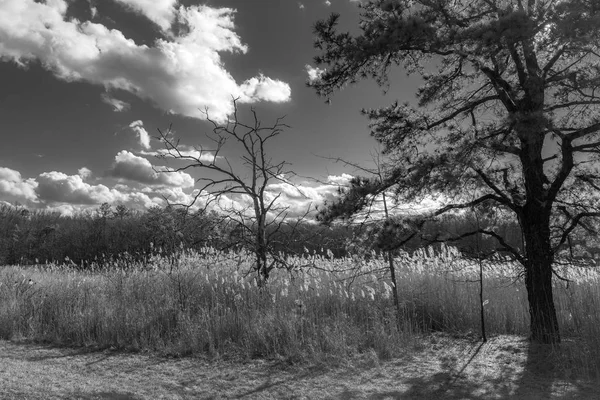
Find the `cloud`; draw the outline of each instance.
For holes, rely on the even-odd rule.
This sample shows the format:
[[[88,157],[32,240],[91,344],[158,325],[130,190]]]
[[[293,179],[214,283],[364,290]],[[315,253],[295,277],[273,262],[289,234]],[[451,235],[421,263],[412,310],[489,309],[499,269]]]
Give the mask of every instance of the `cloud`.
[[[306,71],[308,75],[308,80],[311,84],[312,83],[319,80],[324,72],[325,72],[325,70],[318,67],[311,67],[313,66],[307,64],[305,67]]]
[[[279,194],[288,198],[289,199],[305,199],[309,198],[306,193],[306,190],[301,190],[304,188],[299,187],[283,182],[279,182],[268,185],[267,189],[268,193]]]
[[[5,167],[0,167],[0,200],[11,201],[28,201],[37,202],[37,197],[35,190],[38,185],[34,179],[30,179],[24,180],[19,172]]]
[[[36,181],[40,184],[36,190],[39,200],[43,202],[45,209],[57,211],[67,215],[75,212],[94,208],[101,203],[122,204],[129,208],[144,209],[157,205],[161,206],[166,204],[163,198],[155,193],[144,193],[121,184],[115,185],[112,189],[102,184],[92,185],[84,182],[80,175],[67,175],[60,172],[53,171],[40,174]]]
[[[215,8],[207,6],[175,7],[175,1],[131,0],[119,0],[165,28],[172,19],[170,9],[179,25],[186,27],[179,33],[168,32],[151,46],[137,44],[119,31],[94,22],[66,18],[68,3],[64,0],[49,0],[45,3],[28,0],[3,0],[0,9],[0,59],[26,65],[28,61],[38,60],[59,79],[70,81],[83,81],[102,86],[107,89],[121,89],[148,100],[165,111],[205,120],[206,116],[201,110],[209,108],[210,117],[222,123],[233,110],[232,97],[239,97],[241,103],[253,103],[261,101],[285,102],[290,100],[291,89],[287,83],[260,75],[247,79],[240,86],[225,68],[220,56],[221,52],[244,54],[249,50],[234,30],[234,10],[229,8]]]
[[[299,9],[305,9],[305,5],[303,3],[299,2],[298,2]]]
[[[331,6],[332,2],[331,4],[331,1],[327,0],[323,3],[327,6]]]
[[[81,181],[78,176],[68,176],[61,173],[54,172],[41,174],[38,178],[40,182],[39,198],[46,203],[45,209],[54,210],[65,213],[94,209],[100,204],[105,203],[113,205],[122,204],[129,208],[145,210],[153,206],[163,206],[167,204],[163,197],[158,193],[150,191],[146,193],[131,188],[125,185],[116,185],[111,189],[104,185],[90,185]]]
[[[274,208],[278,208],[270,216],[272,219],[283,207],[288,208],[285,212],[287,218],[295,218],[307,216],[309,219],[315,215],[316,207],[323,204],[326,201],[334,200],[338,195],[338,189],[341,185],[345,185],[352,179],[352,175],[345,174],[338,176],[329,176],[327,182],[323,183],[303,182],[287,182],[275,181],[267,186],[265,193],[265,199],[268,203],[277,197]],[[215,209],[222,211],[228,212],[228,210],[243,211],[249,216],[253,216],[252,201],[249,196],[241,195],[223,196],[215,205]]]
[[[38,184],[36,192],[40,200],[46,202],[53,202],[88,205],[114,201],[116,193],[112,192],[106,185],[92,185],[85,183],[80,175],[68,175],[55,171],[50,172],[45,172],[39,175],[37,179]]]
[[[88,5],[89,3],[90,11],[90,15],[92,19],[96,17],[98,13],[97,9],[94,5],[93,0],[87,0]]]
[[[321,205],[326,201],[330,201],[334,199],[338,196],[338,187],[347,185],[353,176],[347,174],[343,174],[338,176],[330,175],[325,183],[299,182],[294,184],[290,183],[280,182],[269,185],[267,189],[270,195],[274,197],[278,194],[280,195],[277,201],[278,204],[288,206],[289,217],[297,217],[304,216],[306,212],[310,209],[309,215],[314,215],[315,207]]]
[[[72,215],[78,212],[96,209],[99,204],[106,203],[113,205],[122,204],[129,208],[143,210],[155,206],[165,206],[167,202],[165,198],[172,203],[190,204],[198,192],[194,191],[187,193],[180,187],[152,186],[137,189],[121,183],[117,184],[112,187],[102,184],[89,184],[84,181],[92,172],[84,167],[79,170],[77,175],[68,175],[64,173],[55,171],[41,173],[37,178],[23,179],[19,172],[8,168],[0,167],[0,204],[10,204],[16,202],[20,202],[31,208],[58,212],[64,215]],[[199,201],[191,209],[196,210],[203,206],[208,195],[199,196]]]
[[[165,187],[156,189],[153,192],[167,200],[169,204],[176,204],[190,206],[190,211],[194,212],[206,206],[207,201],[210,197],[207,191],[196,197],[200,190],[194,190],[190,193],[186,193],[180,188],[169,188]]]
[[[179,0],[115,0],[118,2],[127,6],[133,10],[147,17],[147,18],[155,23],[165,31],[169,30],[174,20],[176,11],[175,8]]]
[[[138,120],[131,122],[129,126],[139,139],[139,142],[142,147],[147,150],[151,148],[150,141],[150,135],[145,129],[141,120]]]
[[[79,211],[92,210],[102,203],[121,204],[134,209],[147,209],[153,206],[164,206],[168,203],[191,205],[198,193],[197,189],[189,192],[184,189],[193,187],[195,181],[186,173],[156,173],[149,161],[126,151],[120,151],[117,155],[109,175],[126,180],[148,185],[139,189],[119,182],[111,187],[106,184],[92,184],[85,182],[91,175],[91,171],[85,167],[80,168],[77,175],[70,175],[55,171],[42,173],[35,179],[22,179],[20,172],[5,168],[0,168],[0,202],[28,202],[31,206],[70,215]],[[344,174],[340,176],[329,176],[326,183],[299,182],[294,185],[290,182],[275,182],[269,185],[265,193],[265,198],[268,202],[278,196],[276,207],[288,207],[287,218],[303,217],[308,209],[314,214],[314,207],[336,197],[338,187],[348,182],[353,176]],[[211,209],[223,211],[234,210],[252,213],[252,202],[250,196],[226,195],[211,205]],[[198,197],[192,209],[196,210],[202,208],[211,197],[206,191]]]
[[[349,184],[351,179],[353,178],[353,176],[345,173],[341,174],[343,175],[329,175],[327,179],[328,183],[340,186],[345,186]]]
[[[112,97],[106,93],[102,93],[101,96],[101,101],[111,106],[115,112],[120,112],[128,110],[130,108],[130,104]]]
[[[85,167],[83,167],[78,170],[78,175],[84,180],[88,179],[92,174],[92,171],[89,169]]]
[[[291,96],[291,90],[288,84],[281,81],[271,79],[261,74],[259,76],[252,78],[244,82],[240,87],[242,91],[243,95],[240,99],[243,102],[253,102],[253,99],[257,99],[279,103],[288,101]]]
[[[160,169],[166,171],[166,167],[154,167],[147,159],[135,155],[123,149],[116,156],[112,167],[108,172],[109,176],[150,185],[172,186],[173,187],[190,188],[194,186],[194,179],[188,174],[184,172],[159,172],[155,171]]]
[[[155,151],[141,151],[140,154],[145,155],[149,155],[159,157],[173,158],[184,157],[190,157],[201,161],[210,163],[215,160],[215,156],[213,152],[205,151],[201,151],[194,148],[190,146],[178,146],[179,153],[172,149],[159,149]],[[221,159],[223,156],[217,156],[216,159]],[[195,161],[187,159],[189,161]]]

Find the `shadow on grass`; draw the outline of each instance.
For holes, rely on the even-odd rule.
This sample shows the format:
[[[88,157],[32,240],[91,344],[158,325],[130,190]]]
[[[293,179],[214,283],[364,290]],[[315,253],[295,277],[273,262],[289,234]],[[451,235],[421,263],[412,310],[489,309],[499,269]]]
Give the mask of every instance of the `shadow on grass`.
[[[51,343],[29,342],[15,342],[20,346],[28,350],[45,350],[49,353],[25,357],[26,360],[32,362],[73,357],[96,354],[101,355],[103,359],[107,359],[114,355],[127,354],[121,350],[111,349],[103,347],[94,346],[84,347],[72,347],[68,345],[62,345]]]
[[[2,355],[7,358],[23,360],[31,362],[65,358],[96,353],[104,353],[108,352],[117,354],[119,352],[115,350],[110,350],[105,348],[93,347],[73,347],[67,344],[63,345],[41,341],[25,340],[20,340],[16,341],[5,341],[12,345],[10,353]],[[43,354],[36,354],[42,351]],[[37,355],[32,356],[32,352]]]
[[[11,348],[10,353],[1,354],[3,357],[35,363],[47,361],[83,357],[88,361],[83,365],[86,367],[92,367],[96,365],[111,361],[111,359],[140,355],[140,353],[135,351],[127,351],[120,349],[111,348],[96,346],[89,346],[71,347],[68,345],[62,345],[54,343],[47,343],[31,341],[12,341],[11,343],[17,346]],[[154,355],[139,361],[145,367],[157,365],[170,362],[176,358],[166,356]],[[137,365],[124,372],[131,372],[135,371],[139,368]]]
[[[508,389],[502,385],[496,385],[492,382],[485,382],[486,388],[482,387],[482,382],[478,382],[472,379],[465,378],[465,372],[479,354],[486,343],[480,343],[473,343],[468,355],[468,358],[456,360],[442,358],[440,364],[442,371],[428,376],[408,378],[404,380],[404,386],[408,386],[408,389],[404,391],[390,391],[373,394],[368,398],[373,400],[394,399],[482,399],[488,399],[490,395],[490,384],[493,385],[493,393],[500,398],[508,398]]]
[[[600,399],[600,384],[575,380],[565,367],[567,352],[548,346],[532,344],[514,337],[507,339],[496,338],[485,344],[473,341],[460,343],[446,353],[443,342],[432,358],[431,368],[425,366],[421,369],[412,359],[394,360],[399,367],[395,372],[392,365],[381,364],[385,388],[370,384],[371,379],[377,379],[377,374],[371,373],[364,386],[358,381],[363,371],[379,368],[379,364],[354,365],[351,372],[325,366],[316,366],[307,370],[303,367],[288,367],[286,362],[269,362],[254,370],[249,377],[244,377],[251,387],[239,388],[234,398],[272,398],[273,394],[294,386],[298,390],[311,388],[313,378],[320,382],[320,375],[329,375],[329,380],[337,389],[327,398],[340,399],[369,398],[374,400],[395,399],[481,399],[497,398],[506,399]],[[29,343],[18,353],[22,360],[37,361],[94,354],[88,365],[96,364],[116,356],[127,354],[121,351],[86,348],[72,349],[59,346]],[[193,394],[200,395],[199,389],[210,376],[203,364],[191,380],[181,381],[177,384],[165,383],[164,387],[172,393],[186,398]],[[137,399],[134,395],[127,393],[107,392],[85,394],[85,399]],[[226,377],[219,377],[220,380],[230,380],[233,386],[240,377],[239,372],[225,371]],[[169,359],[159,357],[140,361],[144,367],[169,361]],[[27,348],[34,350],[57,350],[35,357],[27,356]],[[133,371],[140,368],[137,364],[126,366]],[[337,378],[348,385],[335,385]],[[289,393],[301,397],[302,393]],[[290,384],[306,381],[299,385]],[[287,370],[282,377],[281,371]]]
[[[85,400],[138,400],[141,398],[130,393],[110,392],[96,392],[98,393],[86,394],[73,394],[77,397],[74,398]]]
[[[527,358],[521,375],[514,393],[514,398],[521,399],[564,399],[583,400],[600,398],[600,383],[593,384],[590,380],[578,380],[573,378],[568,367],[572,362],[571,357],[567,351],[565,343],[557,346],[528,343]]]
[[[238,399],[247,398],[254,398],[262,392],[266,391],[274,387],[287,384],[291,382],[301,381],[308,378],[313,377],[319,374],[318,369],[298,374],[285,379],[274,379],[270,376],[268,370],[265,374],[266,380],[261,384],[253,389],[244,392],[234,397]],[[274,364],[268,369],[272,369],[277,364]]]
[[[505,399],[541,400],[552,399],[575,400],[600,399],[600,383],[594,384],[590,382],[567,379],[561,364],[564,360],[560,350],[549,345],[526,344],[527,357],[520,375],[516,373],[519,368],[513,365],[497,366],[498,375],[494,378],[479,381],[471,376],[469,380],[464,378],[463,373],[480,351],[484,344],[480,344],[460,369],[442,363],[443,371],[432,375],[420,377],[405,379],[403,383],[409,390],[397,391],[389,391],[371,394],[368,398],[373,400],[394,399],[402,400],[413,399],[432,399],[441,400],[464,399],[483,400],[491,397]],[[359,397],[357,393],[347,392],[340,394],[339,399]],[[517,346],[507,346],[501,348],[501,352],[519,351]],[[498,358],[499,363],[503,362]]]

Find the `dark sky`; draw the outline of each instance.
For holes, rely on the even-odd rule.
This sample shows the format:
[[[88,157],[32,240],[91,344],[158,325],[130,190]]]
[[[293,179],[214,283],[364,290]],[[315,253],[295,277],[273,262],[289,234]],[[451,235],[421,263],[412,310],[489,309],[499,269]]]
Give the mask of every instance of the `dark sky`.
[[[231,95],[239,97],[241,113],[245,118],[251,105],[266,125],[283,114],[291,128],[270,144],[269,153],[275,160],[289,161],[297,174],[331,182],[331,186],[299,179],[295,181],[315,203],[331,195],[343,174],[355,172],[320,156],[340,157],[358,163],[367,162],[376,143],[368,134],[367,121],[360,113],[360,108],[386,105],[397,99],[410,101],[416,85],[400,71],[394,74],[387,96],[373,82],[365,82],[335,95],[328,106],[305,84],[308,78],[307,65],[313,66],[313,24],[333,12],[342,14],[342,29],[356,29],[359,11],[354,1],[228,0],[191,1],[161,0],[45,0],[1,0],[0,5],[0,111],[3,143],[0,147],[0,201],[69,212],[96,207],[104,201],[138,208],[164,204],[164,195],[173,200],[190,200],[198,173],[158,175],[151,168],[165,163],[153,156],[163,145],[151,137],[171,124],[182,146],[209,145],[203,134],[210,129],[199,110],[207,107],[214,118],[223,119],[231,110]],[[224,153],[235,163],[241,153],[233,147]],[[308,200],[285,199],[304,208]],[[284,189],[273,185],[273,192]]]

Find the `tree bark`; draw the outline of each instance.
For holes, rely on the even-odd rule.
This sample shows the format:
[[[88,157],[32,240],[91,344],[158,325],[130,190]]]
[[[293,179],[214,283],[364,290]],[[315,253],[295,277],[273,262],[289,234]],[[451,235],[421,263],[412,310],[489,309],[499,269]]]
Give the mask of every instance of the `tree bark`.
[[[525,268],[525,284],[528,296],[531,334],[530,340],[538,343],[551,344],[561,343],[557,316],[553,298],[552,273],[553,254],[550,246],[549,223],[549,213],[541,207],[533,207],[529,205],[524,208],[521,222],[524,236],[526,257]]]
[[[400,305],[397,286],[397,282],[395,273],[395,269],[393,255],[393,251],[388,251],[387,255],[388,259],[389,266],[391,278],[391,280],[393,287],[392,289],[394,305],[396,310],[396,322],[399,323],[402,319],[402,309]]]
[[[269,272],[267,264],[267,251],[265,239],[266,234],[265,229],[265,215],[257,215],[257,221],[258,219],[257,227],[255,247],[256,262],[256,269],[258,276],[259,283],[261,286],[265,284],[269,277]]]
[[[553,298],[552,277],[552,266],[554,259],[550,238],[550,226],[553,198],[548,197],[550,182],[545,174],[543,154],[545,135],[541,129],[544,125],[544,86],[540,76],[540,70],[530,42],[524,46],[528,77],[524,84],[525,98],[519,103],[519,109],[523,112],[514,114],[516,129],[521,142],[520,158],[523,171],[526,203],[520,208],[519,217],[525,244],[525,283],[528,296],[531,334],[530,340],[538,343],[553,344],[560,342],[559,327]]]

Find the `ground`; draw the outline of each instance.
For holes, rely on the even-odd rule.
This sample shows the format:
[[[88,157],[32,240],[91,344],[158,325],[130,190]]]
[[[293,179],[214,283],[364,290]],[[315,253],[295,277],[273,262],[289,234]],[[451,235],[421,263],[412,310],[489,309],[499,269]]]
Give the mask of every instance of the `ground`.
[[[381,361],[374,353],[362,355],[350,361],[331,364],[308,365],[272,360],[229,361],[192,358],[167,358],[144,354],[131,354],[107,350],[73,349],[36,344],[0,341],[0,399],[275,399],[566,399],[600,399],[600,383],[579,379],[563,362],[558,368],[548,361],[554,351],[543,346],[531,346],[522,337],[502,336],[490,339],[486,344],[473,340],[439,337],[432,338],[418,351],[412,351],[405,357]]]

